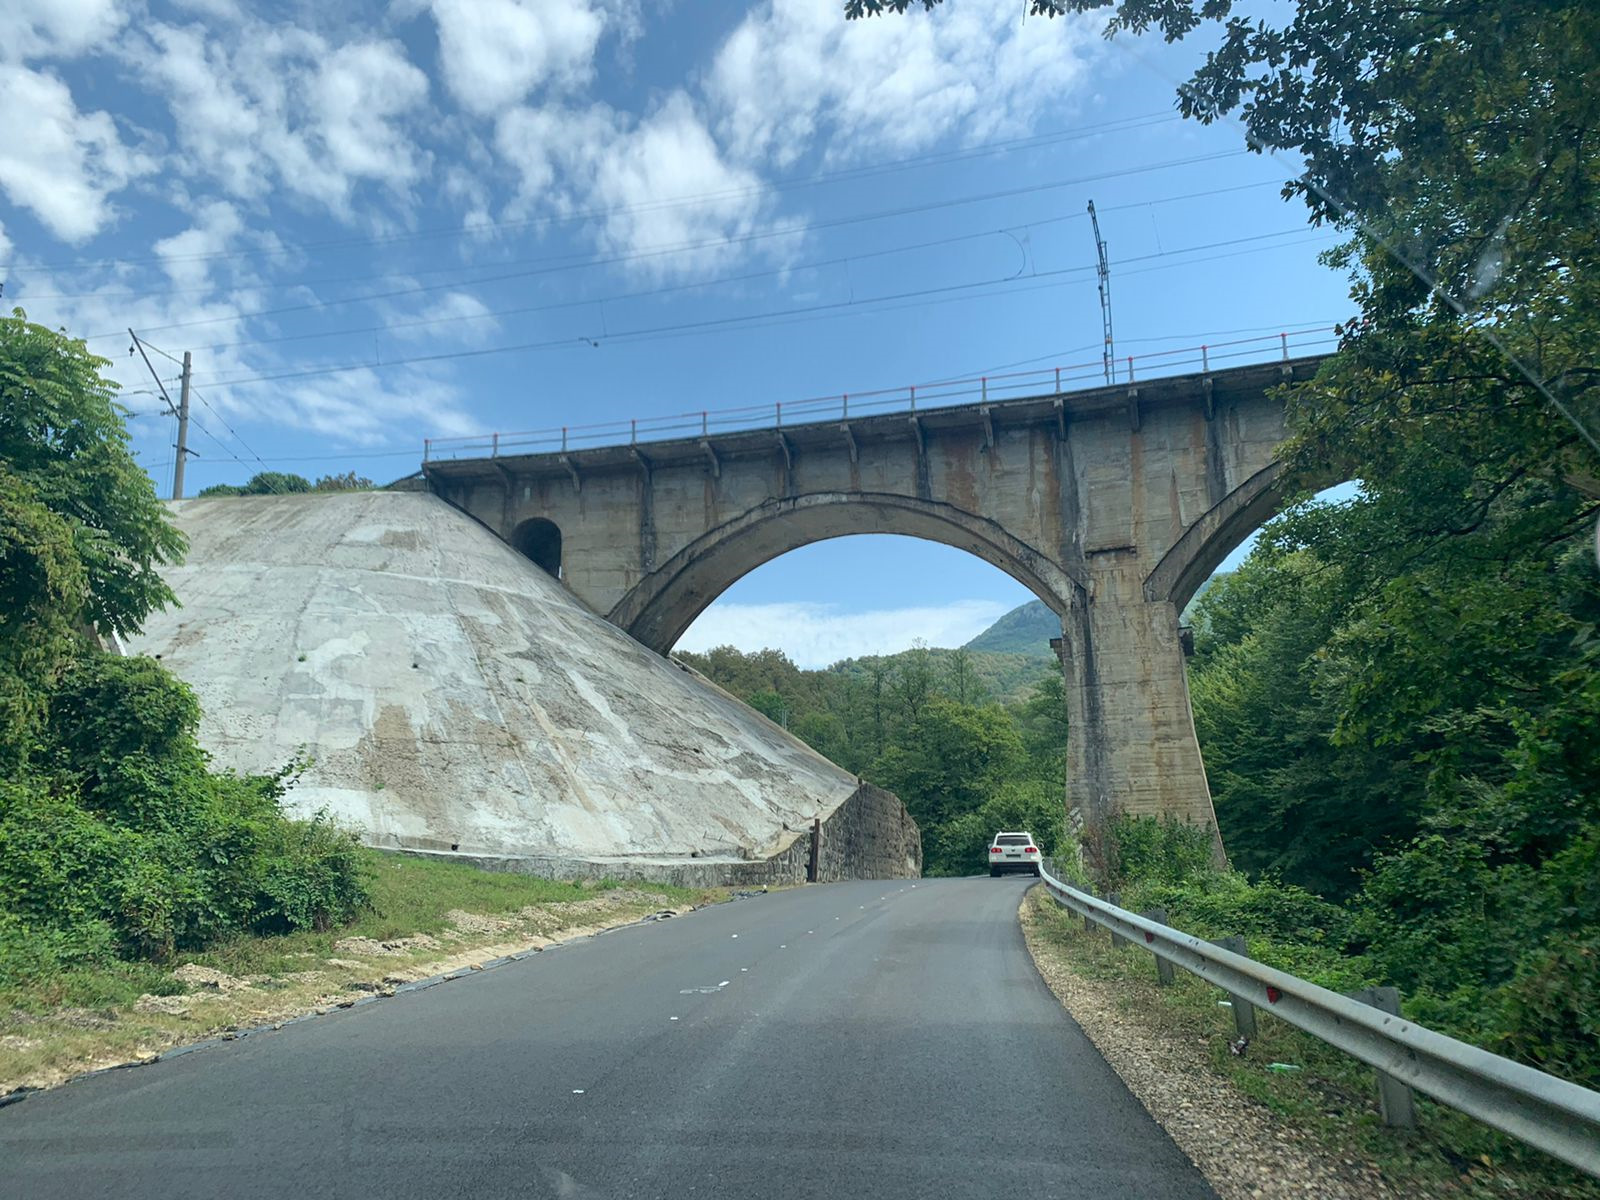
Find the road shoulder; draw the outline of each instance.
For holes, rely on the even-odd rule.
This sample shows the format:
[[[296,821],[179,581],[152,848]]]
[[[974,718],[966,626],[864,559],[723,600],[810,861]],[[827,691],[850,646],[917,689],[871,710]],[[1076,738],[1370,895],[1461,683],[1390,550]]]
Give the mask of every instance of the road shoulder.
[[[1223,1200],[1284,1200],[1309,1196],[1334,1200],[1369,1200],[1402,1195],[1373,1164],[1329,1153],[1214,1071],[1209,1060],[1211,1038],[1163,1008],[1153,983],[1135,984],[1092,970],[1085,952],[1088,935],[1036,886],[1023,899],[1019,913],[1028,949],[1044,981],[1133,1094],[1202,1173]],[[1431,1194],[1408,1185],[1403,1194],[1415,1198]]]

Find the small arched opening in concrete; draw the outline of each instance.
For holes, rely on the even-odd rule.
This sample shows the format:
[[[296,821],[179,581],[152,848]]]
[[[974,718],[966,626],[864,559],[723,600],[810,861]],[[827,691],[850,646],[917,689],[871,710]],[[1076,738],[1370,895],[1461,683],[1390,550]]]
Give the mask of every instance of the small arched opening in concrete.
[[[532,518],[517,525],[509,539],[512,546],[554,578],[561,578],[562,544],[561,529],[553,522],[544,518]]]

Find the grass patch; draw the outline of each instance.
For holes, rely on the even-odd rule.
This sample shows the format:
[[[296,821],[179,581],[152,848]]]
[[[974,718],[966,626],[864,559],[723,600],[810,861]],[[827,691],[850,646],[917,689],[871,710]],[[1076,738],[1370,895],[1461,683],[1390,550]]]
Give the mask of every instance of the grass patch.
[[[1242,1057],[1230,1053],[1229,1043],[1236,1037],[1231,1009],[1219,1005],[1223,992],[1179,969],[1173,987],[1157,987],[1153,955],[1136,946],[1113,948],[1104,930],[1084,931],[1082,920],[1056,905],[1036,889],[1030,899],[1035,933],[1058,965],[1111,991],[1117,1008],[1153,1038],[1184,1038],[1204,1044],[1210,1067],[1247,1098],[1261,1104],[1333,1156],[1358,1157],[1375,1165],[1399,1190],[1482,1199],[1515,1197],[1537,1200],[1600,1200],[1599,1183],[1422,1095],[1416,1095],[1419,1129],[1411,1133],[1381,1125],[1373,1070],[1258,1008],[1258,1034]],[[1300,1068],[1284,1073],[1270,1068],[1275,1061]]]
[[[92,1067],[139,1057],[220,1032],[279,1020],[379,988],[386,979],[420,977],[492,956],[492,950],[543,944],[586,928],[620,923],[662,908],[681,908],[727,898],[728,888],[691,889],[612,881],[562,881],[491,872],[455,862],[393,854],[363,848],[359,852],[371,877],[372,905],[353,921],[333,929],[266,936],[242,934],[166,963],[90,961],[32,971],[15,962],[0,976],[18,981],[0,989],[0,1094],[19,1084],[50,1083]],[[191,990],[172,973],[188,963],[218,971],[250,985],[233,991]],[[353,937],[380,943],[421,938],[420,942],[383,955],[338,945]],[[135,1007],[147,995],[181,997],[186,1013],[151,1012]],[[453,924],[446,915],[458,911],[490,920],[464,926]]]

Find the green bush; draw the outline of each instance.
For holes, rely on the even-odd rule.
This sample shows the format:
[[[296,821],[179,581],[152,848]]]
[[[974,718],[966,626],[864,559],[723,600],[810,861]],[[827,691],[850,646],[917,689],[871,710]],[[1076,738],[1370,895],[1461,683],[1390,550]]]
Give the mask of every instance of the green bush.
[[[1114,885],[1121,887],[1133,882],[1179,884],[1190,878],[1213,870],[1212,830],[1167,817],[1159,819],[1122,815],[1112,821],[1109,859]]]
[[[354,839],[321,814],[309,821],[290,819],[280,808],[288,774],[257,779],[210,772],[195,737],[200,711],[190,691],[151,659],[117,657],[85,649],[49,698],[49,718],[34,770],[0,784],[0,906],[10,922],[0,953],[34,963],[41,957],[71,958],[62,947],[111,945],[125,958],[161,960],[245,930],[270,933],[322,928],[350,919],[368,903],[369,882]]]

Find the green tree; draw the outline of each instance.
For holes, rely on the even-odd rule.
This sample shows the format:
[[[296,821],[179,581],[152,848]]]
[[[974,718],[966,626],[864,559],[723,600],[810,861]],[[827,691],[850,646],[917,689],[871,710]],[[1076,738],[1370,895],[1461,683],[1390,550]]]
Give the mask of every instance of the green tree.
[[[313,487],[312,483],[301,475],[275,471],[265,471],[255,474],[245,485],[216,484],[204,489],[199,493],[199,497],[254,495],[269,495],[301,494],[316,490],[340,490],[335,488]],[[329,480],[336,477],[323,477]]]
[[[152,483],[131,454],[114,383],[100,373],[109,362],[90,353],[82,341],[31,323],[19,308],[0,320],[0,465],[4,502],[19,524],[6,530],[7,563],[0,570],[13,581],[31,577],[54,591],[68,618],[105,633],[128,634],[149,614],[175,599],[159,573],[160,565],[179,561],[186,545],[156,497]],[[79,571],[65,570],[62,564],[67,553],[77,560]],[[58,544],[62,526],[70,537],[70,551]],[[48,522],[36,509],[45,509],[61,523]],[[14,637],[20,626],[7,623]]]
[[[970,860],[963,861],[958,845],[944,841],[940,831],[951,822],[978,809],[1015,776],[1025,757],[1021,740],[1006,713],[997,706],[974,707],[938,697],[928,702],[919,714],[871,768],[871,779],[896,793],[923,831],[925,868],[931,873],[966,873],[972,869]]]

